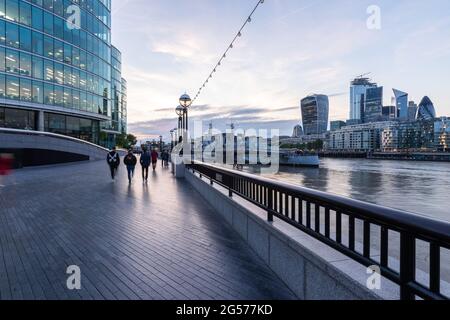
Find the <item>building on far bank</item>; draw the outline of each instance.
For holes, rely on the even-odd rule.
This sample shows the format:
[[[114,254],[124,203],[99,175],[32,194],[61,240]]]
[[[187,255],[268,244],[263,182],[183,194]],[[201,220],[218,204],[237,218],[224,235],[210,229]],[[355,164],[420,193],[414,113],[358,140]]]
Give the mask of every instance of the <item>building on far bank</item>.
[[[392,124],[385,128],[382,132],[382,137],[381,148],[383,152],[393,152],[416,151],[431,151],[435,150],[434,139],[434,120],[424,120],[420,121],[399,121]]]
[[[372,88],[367,88],[366,92],[365,103],[364,114],[362,118],[364,123],[384,121],[382,112],[383,106],[383,87],[374,87]]]
[[[333,151],[356,152],[367,152],[376,151],[381,149],[381,134],[384,129],[396,123],[397,122],[386,121],[388,122],[377,122],[346,126],[339,130],[330,132],[327,146],[328,150]]]
[[[355,79],[351,82],[350,91],[350,120],[364,122],[364,114],[366,103],[367,90],[371,88],[377,88],[377,84],[372,82],[369,78],[360,77]]]
[[[396,106],[383,106],[382,110],[382,114],[385,121],[393,120],[397,118],[397,110]]]
[[[428,120],[436,118],[436,113],[435,108],[432,102],[429,97],[425,96],[420,103],[418,108],[416,120]]]
[[[324,95],[320,95],[316,94],[307,97],[301,100],[301,110],[302,114],[304,135],[318,135],[326,133],[328,128],[329,108],[329,103],[328,96]]]
[[[347,125],[345,121],[341,121],[339,120],[337,121],[331,121],[330,124],[330,131],[335,131],[339,130]]]
[[[418,105],[415,102],[411,101],[409,102],[408,111],[408,121],[415,121],[417,116],[418,109]]]
[[[443,117],[435,120],[434,125],[434,137],[435,147],[437,151],[444,152],[450,152],[450,118],[448,117]]]
[[[393,89],[394,94],[396,102],[397,113],[397,117],[401,120],[405,120],[404,121],[408,120],[408,108],[409,104],[408,97],[408,93],[395,89]]]
[[[50,132],[70,136],[106,146],[114,145],[116,136],[126,131],[124,116],[126,107],[115,95],[122,96],[126,94],[122,88],[115,91],[115,80],[122,82],[120,71],[120,55],[111,43],[111,0],[67,1],[34,1],[12,0],[0,2],[0,127]],[[69,6],[79,4],[81,18],[80,25],[74,26],[66,18]]]
[[[302,126],[300,125],[296,125],[294,128],[292,138],[298,138],[302,137],[304,133],[303,130]]]

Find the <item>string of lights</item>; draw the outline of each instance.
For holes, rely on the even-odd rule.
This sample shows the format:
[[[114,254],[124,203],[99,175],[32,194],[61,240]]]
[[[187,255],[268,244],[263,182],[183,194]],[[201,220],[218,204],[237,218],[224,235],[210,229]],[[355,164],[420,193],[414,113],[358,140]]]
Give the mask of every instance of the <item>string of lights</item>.
[[[226,58],[229,51],[234,48],[234,45],[238,38],[242,36],[244,28],[252,21],[252,17],[253,15],[260,5],[264,3],[264,0],[258,0],[257,4],[251,12],[250,14],[229,45],[214,67],[209,75],[202,85],[198,90],[192,102],[193,103],[196,101],[209,82],[213,77],[214,73],[216,73],[218,68],[222,65],[223,60]]]

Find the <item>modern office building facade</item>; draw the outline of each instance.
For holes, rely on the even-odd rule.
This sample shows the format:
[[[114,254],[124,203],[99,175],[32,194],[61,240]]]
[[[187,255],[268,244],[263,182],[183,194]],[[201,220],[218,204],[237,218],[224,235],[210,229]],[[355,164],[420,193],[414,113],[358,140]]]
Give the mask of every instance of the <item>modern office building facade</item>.
[[[345,121],[341,121],[337,120],[339,121],[331,121],[330,124],[330,131],[335,131],[339,130],[344,127],[346,126],[346,122]]]
[[[409,105],[408,98],[408,93],[395,89],[393,89],[394,94],[396,101],[397,114],[399,119],[404,121],[408,120],[408,109]]]
[[[350,120],[359,121],[360,123],[364,122],[364,114],[366,97],[366,93],[367,89],[372,88],[376,88],[377,84],[371,82],[369,78],[356,78],[351,82],[350,93]]]
[[[0,127],[52,132],[86,140],[97,144],[104,143],[101,132],[105,130],[112,136],[110,145],[114,144],[114,137],[121,132],[122,117],[126,114],[120,100],[118,113],[115,104],[115,96],[113,92],[117,76],[114,71],[113,54],[111,43],[111,0],[91,0],[79,1],[57,0],[0,0]],[[119,96],[127,95],[120,85]],[[77,8],[80,13],[79,19],[73,16]],[[119,72],[119,84],[124,83]]]
[[[304,133],[303,130],[302,126],[300,125],[296,125],[294,128],[292,138],[298,138],[302,137]]]
[[[372,122],[376,122],[383,121],[383,114],[382,116],[383,110],[383,87],[376,87],[372,88],[368,88],[366,91],[365,104],[363,119],[363,122],[367,123]]]
[[[311,95],[301,100],[301,109],[303,124],[304,135],[320,135],[326,133],[328,128],[329,108],[329,101],[328,96],[324,95]]]
[[[435,108],[432,102],[429,97],[425,96],[421,101],[418,108],[416,120],[428,120],[436,118],[436,113]]]

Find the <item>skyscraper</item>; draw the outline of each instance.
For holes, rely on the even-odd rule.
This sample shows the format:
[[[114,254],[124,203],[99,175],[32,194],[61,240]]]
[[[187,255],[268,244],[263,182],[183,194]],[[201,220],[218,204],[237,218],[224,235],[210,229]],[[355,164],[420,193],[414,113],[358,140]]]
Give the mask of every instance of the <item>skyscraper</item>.
[[[383,87],[376,87],[372,88],[366,88],[366,97],[364,113],[364,118],[363,116],[364,123],[377,122],[383,120]]]
[[[425,96],[422,100],[419,106],[417,114],[417,120],[430,120],[436,118],[436,114],[434,106],[432,102],[429,97]]]
[[[303,129],[301,125],[297,125],[294,127],[293,134],[292,138],[301,138],[299,137],[303,136]]]
[[[0,127],[45,131],[66,135],[111,147],[115,142],[115,136],[126,130],[123,117],[126,116],[126,104],[122,103],[124,96],[126,101],[126,86],[116,86],[122,82],[120,52],[111,45],[111,0],[91,0],[79,1],[53,0],[37,1],[9,0],[0,2],[0,114],[5,115],[0,118]],[[75,10],[70,6],[78,6],[80,13],[80,21],[70,21],[68,11],[72,14]]]
[[[326,132],[328,128],[329,104],[328,96],[324,95],[311,95],[301,100],[301,108],[303,123],[304,135],[311,135],[322,134]]]
[[[408,121],[415,121],[416,119],[418,108],[417,104],[414,103],[414,101],[410,101],[409,103],[408,110]]]
[[[363,123],[364,119],[364,115],[366,96],[366,92],[368,88],[376,88],[377,84],[371,82],[369,78],[364,78],[363,77],[354,79],[351,83],[350,92],[350,120],[358,120]]]
[[[408,100],[408,93],[406,93],[396,89],[393,89],[394,94],[396,101],[396,106],[398,114],[398,118],[401,120],[408,120],[408,109],[409,105]]]

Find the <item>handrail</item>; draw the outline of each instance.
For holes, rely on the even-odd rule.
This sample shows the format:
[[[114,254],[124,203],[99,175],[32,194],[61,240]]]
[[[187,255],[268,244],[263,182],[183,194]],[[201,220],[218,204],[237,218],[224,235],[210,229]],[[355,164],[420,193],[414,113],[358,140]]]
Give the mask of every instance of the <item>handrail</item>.
[[[367,266],[380,265],[381,273],[390,280],[400,285],[402,299],[415,299],[416,295],[425,299],[450,299],[440,293],[441,269],[440,262],[441,248],[450,249],[450,223],[437,220],[417,214],[372,204],[302,187],[284,182],[271,180],[263,177],[241,172],[218,166],[197,161],[187,164],[187,168],[209,179],[213,183],[219,184],[228,189],[230,198],[235,194],[266,210],[268,214],[268,221],[273,221],[273,217],[277,217],[283,221],[303,231],[360,263]],[[425,241],[430,244],[430,286],[426,287],[416,281],[415,271],[416,245],[417,240]],[[393,270],[389,265],[389,231],[394,231],[400,233],[400,271]],[[375,261],[371,254],[371,226],[380,226],[380,261]],[[363,224],[362,238],[363,252],[358,252],[355,248],[357,231],[355,225],[356,220],[360,220]],[[343,217],[348,217],[348,245],[343,245]],[[331,231],[330,218],[335,213],[336,227]],[[332,231],[336,234],[331,238]]]
[[[68,136],[63,135],[49,132],[36,131],[32,130],[23,130],[19,129],[1,128],[0,126],[0,133],[3,132],[9,134],[23,134],[27,135],[44,136],[57,138],[70,141],[89,145],[97,148],[103,151],[108,152],[109,150],[103,147],[87,141],[80,139],[75,138]]]

